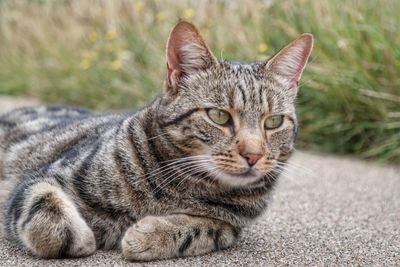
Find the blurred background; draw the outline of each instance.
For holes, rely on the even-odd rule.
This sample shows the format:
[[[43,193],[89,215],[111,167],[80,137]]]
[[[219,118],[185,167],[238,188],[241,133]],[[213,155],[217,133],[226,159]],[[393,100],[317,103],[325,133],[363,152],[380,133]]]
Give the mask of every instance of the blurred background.
[[[315,37],[315,48],[303,77],[298,98],[298,109],[301,125],[298,148],[353,155],[382,162],[400,163],[400,1],[395,0],[331,1],[287,0],[244,1],[134,0],[0,0],[0,96],[22,96],[46,102],[85,106],[99,110],[117,110],[141,107],[161,91],[165,73],[165,44],[171,27],[181,18],[191,21],[196,25],[216,56],[221,59],[252,60],[266,59],[291,40],[303,32],[312,32]]]

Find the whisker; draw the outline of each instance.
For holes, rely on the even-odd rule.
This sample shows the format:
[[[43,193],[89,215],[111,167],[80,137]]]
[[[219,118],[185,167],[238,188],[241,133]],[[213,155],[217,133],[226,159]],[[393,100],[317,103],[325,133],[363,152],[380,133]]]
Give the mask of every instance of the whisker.
[[[165,176],[171,174],[167,179],[168,179],[174,175],[171,172],[184,169],[188,169],[188,168],[193,166],[193,164],[200,163],[205,163],[209,161],[209,159],[202,159],[204,160],[199,160],[187,162],[174,163],[168,164],[170,165],[165,168],[160,168],[153,171],[148,174],[143,175],[141,176],[137,176],[138,178],[149,177],[155,177],[156,175]],[[137,185],[137,184],[141,183],[141,180],[138,180],[138,182],[132,185]]]
[[[281,171],[281,177],[284,178],[288,179],[292,182],[294,182],[297,184],[299,183],[299,179],[297,179],[299,176],[299,170],[296,169],[292,166],[282,165],[278,165],[276,168]],[[300,171],[301,173],[301,170]]]
[[[181,158],[177,160],[169,163],[159,168],[155,169],[148,173],[146,173],[143,175],[137,177],[146,177],[150,175],[150,176],[158,174],[163,171],[163,170],[168,169],[172,167],[177,167],[181,165],[182,164],[193,162],[196,159],[188,159],[182,160],[182,158]],[[206,159],[205,157],[204,160]]]
[[[207,170],[202,170],[202,168],[199,168],[198,170],[193,173],[194,172],[190,172],[188,173],[192,176],[185,176],[176,186],[177,189],[181,183],[190,178],[194,178],[193,177],[193,175],[197,174],[197,175],[201,174],[199,175],[205,174],[209,172],[209,170],[205,169]],[[197,183],[201,181],[202,179],[198,177],[194,177],[195,178],[194,181],[197,180],[198,180]],[[213,170],[212,168],[211,171]]]
[[[299,171],[309,175],[315,176],[315,172],[309,169],[304,167],[304,166],[299,165],[289,162],[279,162],[278,165],[283,166],[294,169],[297,171]]]
[[[168,134],[170,133],[161,133],[161,134],[151,137],[145,140],[147,141],[155,139]]]
[[[174,173],[164,179],[164,181],[159,184],[158,187],[157,191],[154,191],[154,194],[155,193],[162,189],[166,188],[169,184],[178,179],[183,175],[185,175],[189,173],[194,170],[205,167],[206,166],[204,166],[197,164],[197,166],[188,165],[183,168],[177,169],[182,172],[172,179],[170,179],[174,174]]]
[[[198,155],[194,156],[191,156],[178,158],[162,161],[158,163],[165,163],[179,161],[183,160],[184,161],[193,159],[204,158],[209,158],[207,159],[211,158],[207,155]]]
[[[187,166],[192,166],[193,164],[210,161],[210,158],[209,158],[205,156],[195,156],[193,157],[180,158],[178,159],[173,161],[168,164],[143,175],[137,176],[137,178],[150,177],[148,176],[153,177],[157,175],[160,175],[165,176],[171,174],[168,178],[172,177],[171,171],[172,172],[178,170],[182,170],[182,168],[187,168]],[[132,184],[134,186],[141,183],[143,181],[139,180],[136,183]]]

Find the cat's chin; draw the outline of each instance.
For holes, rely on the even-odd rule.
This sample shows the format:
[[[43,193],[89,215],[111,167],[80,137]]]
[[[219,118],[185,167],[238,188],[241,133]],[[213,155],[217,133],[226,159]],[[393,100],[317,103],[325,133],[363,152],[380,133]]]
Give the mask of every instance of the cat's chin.
[[[239,174],[233,174],[224,172],[220,172],[215,178],[217,179],[223,184],[230,186],[237,187],[241,187],[249,185],[255,182],[261,178],[263,176],[253,172],[250,171],[245,173]]]

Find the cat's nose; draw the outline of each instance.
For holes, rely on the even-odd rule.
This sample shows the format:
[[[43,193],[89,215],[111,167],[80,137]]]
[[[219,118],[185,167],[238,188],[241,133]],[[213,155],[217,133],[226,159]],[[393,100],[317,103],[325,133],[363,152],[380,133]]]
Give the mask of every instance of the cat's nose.
[[[245,153],[247,154],[242,155],[246,160],[249,166],[251,167],[257,163],[258,161],[262,156],[262,154],[249,153]]]

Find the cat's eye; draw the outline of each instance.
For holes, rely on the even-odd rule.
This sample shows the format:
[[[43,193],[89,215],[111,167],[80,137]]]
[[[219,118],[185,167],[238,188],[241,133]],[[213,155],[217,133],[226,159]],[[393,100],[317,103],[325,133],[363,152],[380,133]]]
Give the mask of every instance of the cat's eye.
[[[208,115],[211,120],[215,123],[220,125],[224,125],[228,123],[230,119],[230,115],[228,112],[218,109],[209,109],[207,112]]]
[[[264,122],[264,128],[267,129],[275,129],[281,126],[283,122],[284,116],[282,115],[275,115],[267,118]]]

